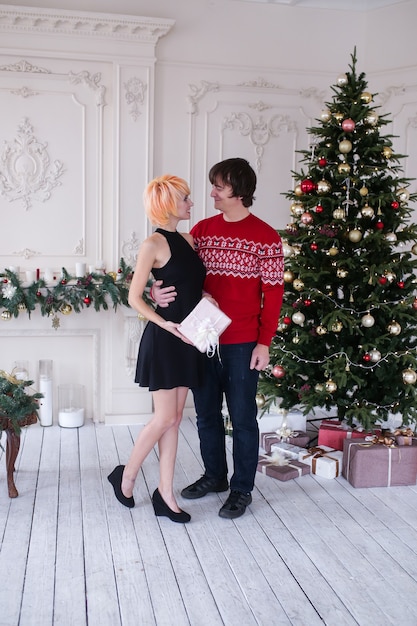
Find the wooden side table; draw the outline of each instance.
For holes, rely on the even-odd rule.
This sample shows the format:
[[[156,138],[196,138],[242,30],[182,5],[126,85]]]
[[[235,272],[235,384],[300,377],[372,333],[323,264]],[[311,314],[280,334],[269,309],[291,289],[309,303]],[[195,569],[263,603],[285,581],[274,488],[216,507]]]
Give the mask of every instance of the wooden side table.
[[[14,481],[15,462],[20,448],[20,434],[17,434],[14,429],[10,419],[5,416],[0,416],[0,425],[1,431],[5,431],[7,436],[6,451],[6,466],[7,478],[8,494],[10,498],[16,498],[18,494]],[[37,413],[32,413],[19,423],[20,427],[28,426],[37,422]]]

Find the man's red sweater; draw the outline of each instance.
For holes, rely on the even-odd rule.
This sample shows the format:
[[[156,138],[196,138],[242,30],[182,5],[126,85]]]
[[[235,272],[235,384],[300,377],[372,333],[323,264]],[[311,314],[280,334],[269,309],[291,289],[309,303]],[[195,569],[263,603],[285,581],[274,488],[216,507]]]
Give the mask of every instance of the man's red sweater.
[[[283,274],[284,270],[284,263],[281,240],[278,234],[271,226],[252,214],[238,222],[227,222],[223,217],[223,213],[197,222],[191,231],[197,251],[205,266],[207,272],[204,288],[217,302],[220,307],[233,321],[220,337],[220,343],[225,344],[245,343],[254,341],[269,346],[277,328],[284,290]]]

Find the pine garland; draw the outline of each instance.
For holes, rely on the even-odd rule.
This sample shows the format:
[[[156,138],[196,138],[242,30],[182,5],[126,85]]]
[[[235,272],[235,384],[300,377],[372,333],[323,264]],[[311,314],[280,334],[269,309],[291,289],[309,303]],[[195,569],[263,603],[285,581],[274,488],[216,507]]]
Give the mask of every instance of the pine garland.
[[[22,282],[17,274],[7,269],[0,274],[2,285],[0,283],[0,308],[5,309],[1,314],[2,320],[7,320],[26,312],[30,318],[32,312],[39,308],[42,316],[52,316],[58,313],[68,314],[72,312],[80,313],[83,309],[93,307],[95,311],[108,310],[110,302],[115,310],[121,305],[128,306],[128,294],[133,271],[122,258],[120,262],[118,272],[100,273],[90,273],[84,277],[78,278],[68,272],[64,267],[61,271],[61,276],[56,285],[48,285],[42,277],[28,286],[23,286]],[[152,304],[149,294],[150,280],[143,295],[148,304]]]

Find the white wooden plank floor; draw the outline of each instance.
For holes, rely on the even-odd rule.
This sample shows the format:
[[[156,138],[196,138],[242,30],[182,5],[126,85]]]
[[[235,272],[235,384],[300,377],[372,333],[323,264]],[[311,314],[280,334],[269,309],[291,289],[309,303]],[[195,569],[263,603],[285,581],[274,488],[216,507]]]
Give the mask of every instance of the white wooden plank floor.
[[[0,452],[0,626],[130,626],[303,625],[417,625],[417,486],[355,490],[343,478],[328,480],[309,475],[283,483],[258,473],[252,503],[244,516],[234,521],[218,518],[218,509],[228,494],[211,494],[199,501],[178,501],[192,516],[192,522],[183,526],[154,516],[150,496],[158,482],[158,463],[156,450],[146,460],[135,490],[136,508],[127,510],[116,501],[106,476],[116,464],[126,462],[140,427],[96,425],[89,423],[79,429],[43,428],[37,424],[23,430],[15,477],[19,498],[8,499],[4,452]],[[202,472],[194,417],[185,417],[181,429],[175,483],[178,495],[182,487],[198,478]]]

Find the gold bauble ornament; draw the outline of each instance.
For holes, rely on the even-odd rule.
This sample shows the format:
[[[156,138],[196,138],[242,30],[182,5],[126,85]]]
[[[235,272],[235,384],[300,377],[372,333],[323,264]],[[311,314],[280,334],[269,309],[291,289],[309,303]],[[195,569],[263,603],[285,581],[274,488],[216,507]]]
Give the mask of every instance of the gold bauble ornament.
[[[299,336],[297,335],[296,335],[292,338],[292,342],[295,344],[298,344],[300,340]]]
[[[295,202],[290,205],[290,211],[293,216],[298,217],[302,215],[304,211],[304,207],[302,203],[298,202]]]
[[[352,142],[346,139],[344,140],[342,140],[339,144],[339,151],[344,154],[345,154],[349,153],[352,149]]]
[[[27,309],[26,305],[23,303],[19,303],[17,307],[18,311],[21,312],[25,312]]]
[[[380,351],[376,349],[372,349],[369,353],[371,361],[372,362],[376,363],[377,362],[382,358],[381,352]]]
[[[368,195],[369,191],[367,187],[366,186],[362,186],[359,190],[359,194],[363,197],[366,197]]]
[[[387,326],[388,333],[395,336],[396,336],[400,334],[402,329],[401,328],[400,324],[394,320]]]
[[[255,400],[256,400],[256,404],[258,408],[262,408],[265,404],[265,402],[266,400],[264,395],[262,394],[257,394]]]
[[[330,393],[334,393],[337,389],[337,384],[331,379],[330,379],[326,381],[325,386],[326,391]]]
[[[383,156],[387,159],[390,159],[392,155],[392,149],[388,146],[384,146],[384,147],[382,151]]]
[[[302,291],[304,287],[304,282],[300,279],[298,278],[293,281],[293,286],[296,291]]]
[[[290,270],[285,270],[283,275],[284,281],[284,282],[288,283],[292,283],[294,279],[294,273]]]
[[[408,193],[407,189],[402,188],[397,190],[396,195],[401,202],[407,202],[410,196],[409,191]]]
[[[322,325],[318,325],[316,328],[316,333],[321,336],[325,335],[327,333],[327,329],[326,327]]]
[[[61,313],[64,315],[69,315],[72,311],[72,306],[69,304],[63,304],[60,309]]]
[[[369,313],[368,313],[361,318],[361,323],[363,327],[369,328],[375,325],[375,318]]]
[[[375,110],[370,110],[367,114],[364,119],[365,123],[369,124],[371,126],[376,126],[379,120],[379,117]]]
[[[300,185],[297,185],[294,189],[294,193],[296,196],[300,196],[304,195]]]
[[[294,255],[294,251],[292,247],[285,241],[283,241],[282,244],[282,249],[284,258],[288,258]]]
[[[324,180],[322,180],[317,183],[317,192],[319,195],[323,195],[329,193],[331,190],[331,185],[328,181]]]
[[[333,215],[334,219],[338,219],[342,220],[345,219],[345,210],[339,207],[333,211]]]
[[[12,316],[10,312],[11,311],[5,310],[1,313],[1,319],[4,321],[10,321],[12,317]]]
[[[337,321],[332,324],[331,329],[332,331],[338,333],[339,331],[340,333],[343,328],[343,324],[339,321]]]
[[[114,282],[117,278],[117,274],[118,273],[110,271],[112,272],[107,272],[107,275],[111,276]]]
[[[411,251],[412,253],[417,255],[417,243],[416,243],[412,245]]]
[[[337,79],[337,83],[339,86],[343,86],[347,85],[348,81],[348,77],[347,77],[346,73],[343,73],[339,75]]]
[[[361,212],[362,216],[366,218],[370,218],[374,217],[375,211],[374,213],[374,209],[367,204],[362,207]]]
[[[302,312],[298,311],[292,315],[292,321],[296,324],[302,326],[305,320],[305,316]]]
[[[403,382],[406,384],[414,384],[417,380],[417,375],[415,371],[409,368],[403,370],[402,374]]]
[[[321,393],[324,389],[324,385],[320,383],[317,383],[314,388],[317,393]]]
[[[397,240],[397,235],[393,232],[389,232],[384,235],[384,237],[388,243],[395,243]]]
[[[328,252],[330,256],[337,256],[339,253],[339,248],[336,246],[331,246],[333,247],[329,248]]]
[[[373,101],[371,100],[373,99],[372,94],[366,91],[365,91],[360,95],[360,99],[366,104],[368,104]]]
[[[351,167],[348,163],[342,163],[338,165],[338,172],[341,174],[346,174],[346,175],[350,173]]]
[[[321,111],[320,118],[324,123],[328,122],[331,118],[331,112],[327,109]]]
[[[348,237],[350,241],[356,243],[360,241],[361,241],[363,235],[362,232],[358,229],[353,229],[348,233]]]
[[[339,112],[335,112],[333,115],[333,116],[336,120],[336,121],[340,123],[343,120],[344,116],[343,114]]]

